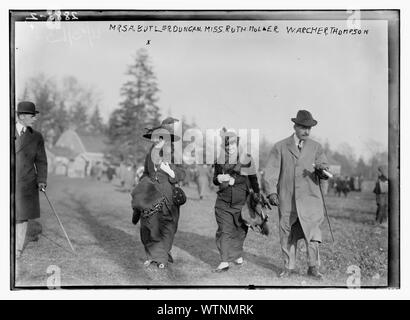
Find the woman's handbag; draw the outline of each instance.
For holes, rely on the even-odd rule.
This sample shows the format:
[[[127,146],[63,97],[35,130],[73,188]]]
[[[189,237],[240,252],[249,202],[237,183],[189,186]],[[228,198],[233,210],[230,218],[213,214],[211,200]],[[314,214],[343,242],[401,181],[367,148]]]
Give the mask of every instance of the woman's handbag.
[[[186,198],[185,192],[178,186],[180,185],[175,185],[173,188],[172,200],[176,206],[180,206],[185,204],[187,199]]]

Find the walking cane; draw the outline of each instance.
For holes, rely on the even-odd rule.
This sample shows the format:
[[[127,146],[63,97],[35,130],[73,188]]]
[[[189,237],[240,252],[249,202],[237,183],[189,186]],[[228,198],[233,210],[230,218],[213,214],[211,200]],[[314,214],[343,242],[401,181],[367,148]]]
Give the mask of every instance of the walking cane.
[[[327,211],[326,203],[325,202],[323,193],[321,185],[321,179],[319,175],[317,175],[317,176],[319,180],[319,189],[321,194],[322,202],[323,200],[323,205],[328,224],[332,239],[332,243],[334,243],[334,238],[331,226],[329,217]],[[334,177],[333,176],[329,171],[325,170],[322,169],[322,172],[327,176],[330,178]],[[313,166],[316,170],[316,166],[314,163]]]
[[[321,186],[321,180],[319,176],[319,187],[323,203],[323,205],[328,224],[332,239],[332,243],[334,243],[334,238],[331,226],[329,217],[327,211],[327,209],[323,194]]]
[[[62,229],[65,236],[70,246],[73,253],[76,253],[74,247],[73,247],[69,238],[61,221],[54,208],[54,207],[50,201],[46,193],[44,188],[41,188],[40,191],[42,191],[44,194],[53,212],[56,217],[61,228]]]

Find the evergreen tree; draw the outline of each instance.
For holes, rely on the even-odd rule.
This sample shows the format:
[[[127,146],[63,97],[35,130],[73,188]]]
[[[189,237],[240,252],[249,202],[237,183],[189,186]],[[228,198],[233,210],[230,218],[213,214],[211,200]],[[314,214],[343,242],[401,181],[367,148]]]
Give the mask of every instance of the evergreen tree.
[[[83,131],[87,131],[88,124],[88,120],[87,107],[81,104],[77,104],[79,105],[74,106],[69,109],[69,115],[70,127],[73,129]]]
[[[159,91],[155,75],[147,53],[145,49],[139,49],[137,53],[134,63],[128,67],[126,74],[128,78],[121,88],[122,101],[120,103],[120,108],[114,111],[109,118],[108,134],[113,148],[112,153],[126,157],[132,156],[136,162],[142,161],[147,151],[148,146],[141,138],[146,128],[159,125],[160,112],[157,103],[158,100],[157,95]]]
[[[100,114],[99,108],[100,107],[96,106],[89,120],[89,131],[95,133],[104,133],[105,129],[105,127],[102,118]]]

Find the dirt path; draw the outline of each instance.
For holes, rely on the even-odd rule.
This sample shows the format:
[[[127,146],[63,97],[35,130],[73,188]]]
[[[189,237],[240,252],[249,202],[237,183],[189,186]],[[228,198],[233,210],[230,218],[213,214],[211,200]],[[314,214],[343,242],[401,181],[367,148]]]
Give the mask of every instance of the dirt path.
[[[157,286],[249,286],[346,286],[348,268],[352,265],[360,268],[362,286],[386,286],[387,264],[387,230],[373,225],[375,206],[372,194],[351,193],[348,198],[326,197],[336,241],[332,246],[327,224],[322,225],[324,242],[321,247],[322,270],[326,276],[320,283],[306,277],[306,255],[302,248],[298,248],[298,263],[300,275],[289,279],[278,279],[277,274],[282,266],[278,236],[276,208],[271,213],[269,223],[271,234],[267,237],[250,231],[245,243],[245,265],[233,268],[222,274],[210,273],[219,261],[214,239],[216,224],[213,210],[215,195],[212,191],[200,202],[195,187],[185,188],[189,201],[181,208],[181,217],[172,252],[175,262],[168,270],[163,272],[142,266],[145,257],[143,247],[139,239],[139,227],[131,224],[130,194],[120,191],[118,184],[82,179],[72,179],[51,175],[47,193],[57,210],[77,252],[73,255],[43,195],[41,195],[41,223],[44,231],[38,242],[29,242],[16,268],[16,286],[46,286],[60,272],[62,286]]]

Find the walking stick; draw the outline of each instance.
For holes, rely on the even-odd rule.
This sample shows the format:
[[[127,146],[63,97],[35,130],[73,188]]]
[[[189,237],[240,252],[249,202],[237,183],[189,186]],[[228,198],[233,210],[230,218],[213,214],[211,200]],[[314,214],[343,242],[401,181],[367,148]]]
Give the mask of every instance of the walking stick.
[[[332,243],[334,243],[334,238],[331,226],[329,217],[327,211],[327,209],[324,198],[321,186],[321,180],[319,176],[319,187],[323,203],[325,214],[329,227],[329,228],[331,235],[332,239]]]
[[[61,221],[54,208],[54,207],[50,201],[46,193],[44,188],[40,189],[44,194],[53,212],[56,217],[61,228],[62,229],[65,236],[70,246],[73,253],[76,253],[74,247],[73,247],[69,238]]]

